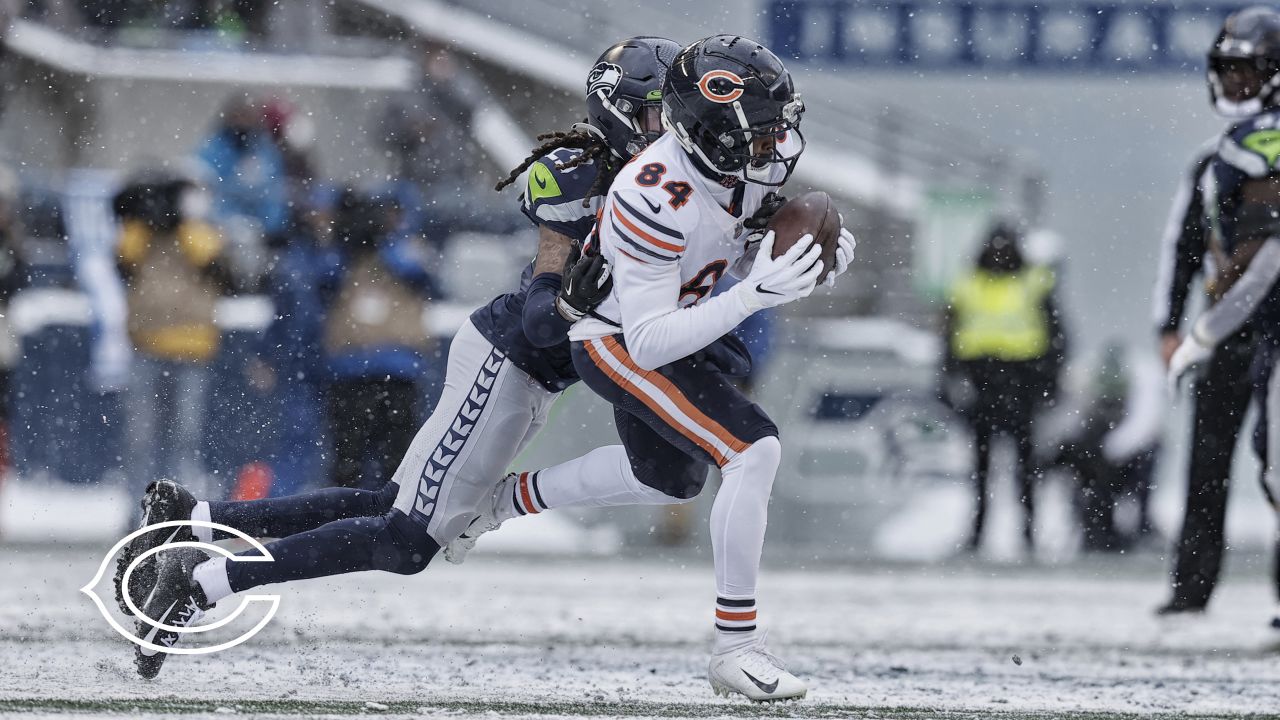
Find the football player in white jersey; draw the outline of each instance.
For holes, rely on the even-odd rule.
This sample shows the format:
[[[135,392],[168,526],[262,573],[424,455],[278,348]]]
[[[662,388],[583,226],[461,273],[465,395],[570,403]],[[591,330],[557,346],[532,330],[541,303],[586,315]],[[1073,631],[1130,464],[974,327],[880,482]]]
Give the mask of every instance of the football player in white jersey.
[[[716,636],[708,677],[717,694],[740,693],[756,701],[803,697],[808,688],[766,650],[764,633],[757,629],[755,596],[770,493],[781,455],[778,430],[770,418],[727,379],[750,368],[749,354],[730,332],[753,312],[809,296],[822,274],[828,283],[846,269],[855,249],[852,236],[842,229],[833,273],[819,262],[820,249],[808,235],[775,260],[772,256],[773,235],[762,230],[768,215],[781,205],[765,195],[788,180],[805,145],[798,126],[804,107],[782,62],[770,50],[744,37],[719,35],[689,45],[676,56],[662,89],[664,136],[632,160],[613,181],[593,236],[614,274],[613,290],[601,305],[570,329],[574,364],[586,385],[613,405],[621,445],[599,448],[584,456],[539,472],[513,474],[497,488],[493,504],[449,550],[460,559],[480,535],[510,518],[556,507],[678,503],[698,495],[713,462],[724,476],[712,509],[711,528],[717,589]],[[712,289],[727,271],[743,281],[713,298]]]
[[[133,575],[127,603],[123,576],[135,559],[168,542],[222,539],[210,528],[162,528],[135,538],[121,555],[117,578],[118,599],[126,612],[141,610],[136,632],[153,647],[136,646],[135,664],[142,677],[155,677],[168,655],[157,648],[174,646],[184,635],[168,628],[196,626],[212,603],[263,585],[370,570],[409,574],[424,570],[441,546],[456,538],[490,504],[494,488],[519,452],[545,425],[551,405],[563,390],[577,381],[567,334],[573,322],[595,307],[608,289],[608,267],[597,254],[573,261],[574,250],[592,233],[594,216],[612,177],[631,156],[661,134],[659,97],[662,79],[681,46],[661,37],[634,37],[615,44],[602,54],[587,78],[586,121],[567,133],[554,133],[496,189],[506,186],[529,168],[521,209],[539,229],[538,255],[523,271],[517,287],[475,310],[451,342],[444,390],[431,416],[419,431],[396,472],[379,491],[328,487],[292,496],[246,501],[201,501],[172,480],[153,483],[144,499],[144,525],[181,520],[211,521],[255,536],[278,538],[267,544],[272,563],[233,562],[192,547],[179,547],[146,559]]]

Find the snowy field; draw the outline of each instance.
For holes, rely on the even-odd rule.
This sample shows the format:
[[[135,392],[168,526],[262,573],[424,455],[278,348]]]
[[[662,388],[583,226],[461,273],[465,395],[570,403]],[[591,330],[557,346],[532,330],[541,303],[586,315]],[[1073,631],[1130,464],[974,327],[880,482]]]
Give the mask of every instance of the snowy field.
[[[1280,634],[1264,628],[1271,604],[1261,560],[1233,557],[1231,574],[1208,616],[1160,622],[1149,611],[1164,597],[1162,560],[1154,556],[1050,566],[960,560],[940,566],[878,564],[853,567],[810,567],[772,557],[760,604],[772,646],[813,689],[803,702],[764,707],[714,697],[704,679],[713,595],[710,569],[695,555],[646,561],[622,557],[553,561],[522,556],[479,556],[460,568],[441,563],[410,579],[368,574],[283,588],[280,613],[262,635],[216,656],[172,656],[157,681],[143,682],[132,673],[132,647],[113,633],[79,588],[91,578],[105,548],[94,544],[51,549],[45,545],[0,544],[0,716],[334,716],[360,714],[400,717],[495,718],[602,717],[1003,718],[1225,716],[1280,717]]]

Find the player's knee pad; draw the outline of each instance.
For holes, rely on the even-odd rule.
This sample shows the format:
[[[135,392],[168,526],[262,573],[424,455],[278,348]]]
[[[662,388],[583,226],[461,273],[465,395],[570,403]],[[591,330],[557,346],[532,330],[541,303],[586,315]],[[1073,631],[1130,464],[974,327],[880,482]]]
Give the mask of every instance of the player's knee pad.
[[[407,575],[415,574],[425,569],[440,548],[424,527],[399,511],[393,509],[381,518],[383,526],[379,532],[374,547],[373,565],[377,569],[398,574]]]
[[[753,476],[767,476],[771,479],[776,473],[781,461],[782,448],[777,435],[768,435],[756,440],[734,459],[741,462],[750,467]]]

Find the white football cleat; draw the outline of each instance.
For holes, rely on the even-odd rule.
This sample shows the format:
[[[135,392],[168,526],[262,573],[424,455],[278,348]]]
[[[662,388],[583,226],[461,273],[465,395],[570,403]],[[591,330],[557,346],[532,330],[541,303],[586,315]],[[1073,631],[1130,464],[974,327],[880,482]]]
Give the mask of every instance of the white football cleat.
[[[765,649],[765,634],[761,635],[754,643],[725,653],[712,656],[708,670],[710,684],[717,695],[726,696],[736,693],[744,695],[752,701],[762,702],[804,698],[807,692],[807,687],[804,682],[786,670],[781,661]]]
[[[511,493],[518,478],[517,474],[511,473],[499,481],[493,492],[490,502],[482,506],[480,514],[461,535],[445,545],[443,552],[446,561],[455,564],[463,564],[468,553],[474,548],[479,537],[485,533],[497,530],[503,523],[496,517],[496,507],[500,498],[506,497],[503,493]]]

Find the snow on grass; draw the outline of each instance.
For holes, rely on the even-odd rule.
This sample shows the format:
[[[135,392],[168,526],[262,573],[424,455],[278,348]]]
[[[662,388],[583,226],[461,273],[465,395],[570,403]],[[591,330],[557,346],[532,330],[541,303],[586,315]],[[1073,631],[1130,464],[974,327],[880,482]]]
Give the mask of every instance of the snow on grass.
[[[143,682],[132,673],[132,646],[113,634],[78,588],[92,576],[104,547],[0,546],[0,714],[47,716],[339,716],[357,714],[399,717],[960,717],[1029,718],[1263,714],[1280,712],[1280,634],[1264,627],[1272,602],[1265,578],[1254,570],[1229,578],[1207,616],[1159,621],[1149,611],[1165,596],[1163,570],[1153,562],[1026,566],[968,562],[937,566],[767,567],[759,599],[773,649],[812,686],[808,700],[766,707],[714,698],[705,680],[714,589],[710,568],[693,557],[664,563],[615,558],[559,560],[481,556],[458,568],[441,562],[410,578],[371,573],[267,589],[282,594],[281,611],[268,629],[245,644],[214,656],[172,656],[157,681]],[[223,628],[208,641],[227,640],[239,630]]]

